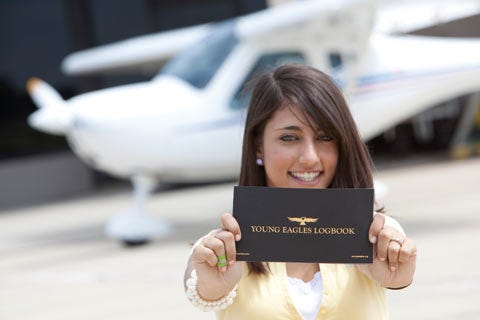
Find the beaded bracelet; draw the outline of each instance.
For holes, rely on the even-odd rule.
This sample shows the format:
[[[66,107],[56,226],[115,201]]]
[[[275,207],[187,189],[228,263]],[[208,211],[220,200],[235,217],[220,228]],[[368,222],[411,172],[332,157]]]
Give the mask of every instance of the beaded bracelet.
[[[186,294],[188,298],[192,303],[195,306],[206,312],[209,311],[217,311],[222,310],[226,308],[233,303],[233,300],[236,296],[236,287],[225,296],[218,300],[212,301],[208,301],[201,298],[197,290],[197,279],[198,281],[195,268],[191,273],[191,277],[186,281],[187,289]]]

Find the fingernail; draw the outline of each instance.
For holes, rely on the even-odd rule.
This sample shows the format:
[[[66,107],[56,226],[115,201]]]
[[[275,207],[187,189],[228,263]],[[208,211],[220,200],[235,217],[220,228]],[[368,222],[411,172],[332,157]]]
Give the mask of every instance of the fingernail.
[[[237,234],[235,237],[236,241],[239,241],[241,238],[240,234]]]
[[[378,239],[374,236],[373,236],[370,238],[370,242],[373,244],[375,244],[377,240]]]
[[[226,272],[227,271],[227,267],[226,266],[221,268],[221,272]]]
[[[395,272],[397,268],[396,266],[391,266],[390,269],[392,272]]]
[[[233,260],[231,261],[229,261],[229,265],[233,265],[235,261]]]
[[[383,262],[386,261],[386,258],[380,257],[379,256],[379,260]]]

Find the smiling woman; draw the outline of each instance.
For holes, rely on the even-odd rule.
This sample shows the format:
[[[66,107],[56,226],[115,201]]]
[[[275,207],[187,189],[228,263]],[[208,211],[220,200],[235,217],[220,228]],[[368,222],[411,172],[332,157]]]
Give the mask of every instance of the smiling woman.
[[[349,188],[371,188],[373,184],[371,159],[367,148],[361,139],[343,95],[330,78],[324,73],[304,65],[289,65],[289,67],[280,67],[273,73],[268,73],[257,79],[246,121],[240,179],[240,185],[266,186],[270,164],[263,168],[252,165],[257,157],[269,157],[268,151],[277,151],[275,156],[279,156],[281,146],[290,149],[297,149],[297,153],[300,157],[298,167],[290,168],[295,173],[305,173],[297,169],[308,169],[307,174],[315,173],[315,168],[320,175],[332,175],[322,181],[327,183],[322,187]],[[311,167],[311,161],[322,160],[329,166],[324,173],[320,162],[317,168]],[[317,155],[320,159],[311,159]]]
[[[235,218],[229,214],[223,214],[221,221],[221,229],[213,230],[194,245],[185,275],[187,295],[192,302],[204,310],[217,311],[217,319],[387,319],[387,313],[384,288],[401,288],[409,285],[412,281],[416,263],[416,246],[414,241],[406,237],[400,228],[391,227],[382,213],[376,213],[370,225],[369,239],[374,246],[376,254],[372,264],[354,266],[341,264],[249,262],[245,264],[236,260],[236,243],[241,237],[241,231]],[[343,95],[328,76],[313,68],[301,65],[284,65],[259,77],[255,82],[245,127],[239,184],[243,186],[262,186],[288,188],[373,188],[372,163],[367,148],[361,139]],[[355,233],[347,228],[320,228],[317,233]],[[291,232],[300,234],[300,229]]]
[[[321,132],[319,128],[314,131],[308,124],[303,122],[295,107],[285,107],[276,112],[265,127],[261,143],[256,153],[257,157],[263,159],[267,180],[267,185],[273,187],[308,187],[325,188],[329,186],[334,176],[338,158],[338,148],[335,140]]]

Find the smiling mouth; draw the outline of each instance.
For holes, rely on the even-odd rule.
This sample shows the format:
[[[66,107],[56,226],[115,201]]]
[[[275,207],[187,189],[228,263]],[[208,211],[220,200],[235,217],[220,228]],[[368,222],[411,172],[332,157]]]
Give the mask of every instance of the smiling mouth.
[[[308,172],[297,172],[289,171],[289,174],[295,178],[304,182],[311,182],[316,180],[320,175],[320,171]]]

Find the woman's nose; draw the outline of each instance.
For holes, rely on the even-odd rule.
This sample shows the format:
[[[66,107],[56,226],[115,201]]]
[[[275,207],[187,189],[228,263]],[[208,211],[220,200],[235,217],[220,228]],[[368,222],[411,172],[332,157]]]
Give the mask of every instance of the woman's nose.
[[[302,147],[300,156],[299,157],[299,162],[303,165],[309,167],[311,167],[317,165],[320,161],[320,159],[316,145],[313,141],[306,141]]]

